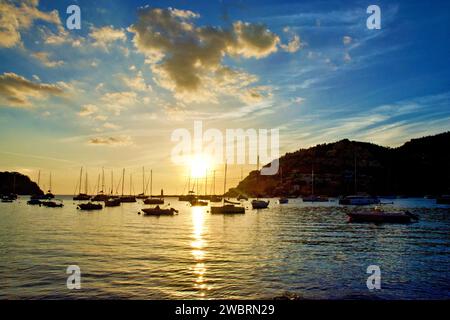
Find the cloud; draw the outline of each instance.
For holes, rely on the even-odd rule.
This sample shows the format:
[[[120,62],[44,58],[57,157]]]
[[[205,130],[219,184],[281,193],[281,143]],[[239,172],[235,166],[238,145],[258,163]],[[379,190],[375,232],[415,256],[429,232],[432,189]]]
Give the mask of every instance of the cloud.
[[[101,97],[101,101],[106,105],[108,109],[116,115],[120,115],[121,111],[136,104],[138,101],[136,92],[126,91],[122,92],[110,92],[105,94]]]
[[[139,71],[135,77],[129,77],[125,75],[121,76],[122,81],[131,89],[139,91],[150,91],[152,90],[151,86],[150,86],[146,84],[143,76],[141,71]]]
[[[344,45],[348,45],[352,43],[352,38],[349,36],[344,36],[342,39]]]
[[[200,16],[194,12],[169,8],[165,9],[145,7],[139,10],[137,22],[129,27],[128,31],[134,33],[133,42],[138,51],[144,54],[153,74],[155,82],[160,86],[172,92],[177,99],[187,101],[217,101],[217,95],[230,93],[229,88],[222,89],[224,84],[220,79],[224,69],[231,75],[230,68],[223,64],[223,58],[227,56],[235,58],[241,57],[259,59],[266,57],[277,51],[280,46],[280,38],[261,24],[251,24],[236,20],[229,29],[212,26],[196,26],[194,22]],[[296,46],[295,39],[288,50],[294,50]],[[237,72],[233,74],[240,78],[243,72]]]
[[[300,40],[300,37],[292,31],[289,27],[285,27],[283,30],[285,33],[290,34],[292,39],[286,44],[280,44],[280,46],[283,50],[287,52],[292,53],[296,52],[301,48],[302,44]]]
[[[60,60],[54,61],[50,60],[49,55],[50,57],[50,53],[41,51],[42,52],[36,52],[32,54],[33,57],[37,59],[45,66],[51,68],[59,67],[63,65],[64,63],[64,61]]]
[[[84,117],[92,115],[98,111],[98,107],[94,105],[90,104],[85,104],[87,105],[83,105],[81,109],[78,113],[79,116]]]
[[[35,20],[39,20],[54,24],[61,27],[61,22],[57,9],[50,12],[46,12],[40,11],[37,7],[40,1],[34,0],[28,1],[0,1],[0,47],[10,48],[22,44],[21,39],[21,31],[29,29],[33,24]]]
[[[106,26],[99,28],[92,27],[89,35],[94,41],[94,46],[97,46],[107,50],[109,45],[117,41],[125,42],[127,38],[124,29],[116,29],[112,26]]]
[[[116,146],[122,146],[129,145],[133,144],[132,140],[130,136],[120,136],[116,137],[96,137],[89,139],[88,143],[92,145],[97,145]]]
[[[0,77],[0,103],[3,105],[18,107],[28,107],[32,106],[32,99],[43,100],[51,96],[58,96],[63,94],[63,89],[58,85],[31,81],[21,76],[14,73],[3,73]]]

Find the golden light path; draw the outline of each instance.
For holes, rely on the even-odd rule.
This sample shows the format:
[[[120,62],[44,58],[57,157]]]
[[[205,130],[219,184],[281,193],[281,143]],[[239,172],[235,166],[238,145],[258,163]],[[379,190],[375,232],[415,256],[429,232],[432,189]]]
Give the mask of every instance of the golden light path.
[[[205,291],[209,290],[212,288],[207,285],[207,281],[205,277],[206,272],[205,257],[206,251],[204,250],[206,243],[203,237],[205,230],[204,222],[205,214],[205,207],[191,207],[192,212],[193,234],[193,240],[191,243],[192,250],[191,252],[193,256],[195,261],[195,265],[193,271],[195,277],[194,282],[194,288],[199,291],[200,297],[205,297]]]

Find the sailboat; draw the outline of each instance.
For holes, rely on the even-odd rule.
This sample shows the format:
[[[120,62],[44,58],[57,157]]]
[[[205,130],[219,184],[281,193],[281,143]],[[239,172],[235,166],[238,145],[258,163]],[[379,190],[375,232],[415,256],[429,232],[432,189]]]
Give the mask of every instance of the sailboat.
[[[52,199],[56,197],[52,194],[51,190],[52,188],[52,174],[50,171],[49,180],[49,189],[45,195],[46,200],[47,199]]]
[[[143,166],[142,171],[142,193],[139,194],[135,197],[138,199],[146,199],[149,197],[145,195],[146,188],[145,187],[145,169]]]
[[[263,209],[268,208],[269,203],[270,201],[259,200],[257,197],[254,201],[253,199],[251,203],[253,209]],[[258,178],[260,173],[259,170],[259,155],[258,157],[257,166],[257,170],[256,175],[257,173],[257,180]]]
[[[124,194],[124,183],[125,173],[125,169],[123,169],[122,182],[122,194],[120,198],[122,203],[131,203],[136,202],[136,197],[132,195],[131,196],[132,190],[131,192],[132,186],[132,175],[130,174],[130,195],[126,196]]]
[[[45,198],[44,194],[40,193],[41,194],[35,194],[31,195],[30,199],[29,204],[34,205],[40,204],[40,202],[39,200],[45,199]],[[40,183],[40,169],[38,172],[37,186],[39,187]]]
[[[79,193],[78,195],[73,197],[73,200],[81,201],[90,200],[91,197],[88,194],[88,183],[87,176],[87,172],[86,170],[85,177],[85,193],[83,193],[81,192],[82,180],[83,169],[82,166],[80,170],[79,185]]]
[[[98,191],[96,197],[95,195],[92,199],[92,201],[105,201],[109,199],[109,196],[104,193],[105,185],[104,168],[102,168],[102,177],[101,190]],[[99,180],[97,185],[99,186]]]
[[[302,198],[303,202],[328,202],[328,197],[320,196],[316,196],[314,193],[314,182],[315,184],[314,175],[314,166],[312,166],[311,179],[311,195],[307,196]]]
[[[222,201],[222,197],[216,195],[215,192],[215,169],[213,172],[213,186],[212,184],[213,189],[212,193],[210,197],[210,202],[220,202]]]
[[[179,196],[178,200],[181,201],[185,201],[189,202],[195,199],[195,194],[193,190],[191,190],[190,179],[191,181],[191,176],[189,175],[187,179],[188,180],[187,182],[188,186],[187,191],[188,189],[188,193],[187,195],[183,195]]]
[[[164,200],[162,194],[162,190],[161,193],[161,197],[159,198],[153,198],[152,193],[152,182],[153,184],[152,177],[152,171],[151,169],[150,178],[150,197],[144,200],[144,204],[153,205],[164,204]]]
[[[357,194],[357,167],[356,154],[355,152],[354,159],[354,191],[356,195],[352,195],[343,197],[344,198],[339,199],[339,204],[344,205],[368,205],[379,204],[380,202],[379,198],[378,197],[370,196],[366,194]]]
[[[211,214],[245,214],[245,208],[241,206],[237,206],[233,204],[226,204],[223,200],[222,206],[211,206]],[[224,196],[226,192],[226,184],[227,168],[227,164],[225,161],[224,181],[224,194],[223,192]]]

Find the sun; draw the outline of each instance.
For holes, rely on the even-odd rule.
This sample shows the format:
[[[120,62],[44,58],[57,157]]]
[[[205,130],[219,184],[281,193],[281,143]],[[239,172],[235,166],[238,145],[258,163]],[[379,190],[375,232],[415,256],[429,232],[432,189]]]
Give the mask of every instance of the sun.
[[[191,177],[194,178],[204,178],[206,175],[211,166],[211,162],[209,157],[205,155],[201,154],[200,155],[196,155],[191,158],[191,164],[190,162],[191,172]]]

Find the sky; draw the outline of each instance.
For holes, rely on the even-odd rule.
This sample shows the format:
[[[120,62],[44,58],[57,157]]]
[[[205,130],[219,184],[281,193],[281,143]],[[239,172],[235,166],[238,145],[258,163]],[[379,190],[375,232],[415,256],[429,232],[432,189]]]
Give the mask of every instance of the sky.
[[[447,2],[405,1],[173,1],[0,1],[0,171],[20,171],[36,181],[40,170],[41,188],[48,188],[51,171],[53,191],[59,194],[74,194],[81,166],[88,172],[91,192],[95,190],[99,173],[105,168],[107,185],[113,170],[115,190],[124,167],[126,171],[125,188],[129,188],[129,173],[133,178],[133,193],[141,193],[143,165],[148,179],[149,171],[153,170],[153,191],[164,187],[165,193],[185,193],[189,169],[170,160],[174,144],[170,136],[178,127],[193,131],[194,121],[203,121],[203,128],[226,129],[280,129],[280,154],[346,138],[394,147],[414,138],[450,130],[450,42],[450,6]],[[229,165],[227,187],[235,186],[255,165]],[[69,30],[66,25],[68,5],[77,4],[81,10],[81,30]],[[377,4],[381,10],[381,29],[367,29],[367,6]],[[210,192],[212,172],[216,169],[216,190],[222,190],[224,170],[223,165],[211,164],[208,168]]]

